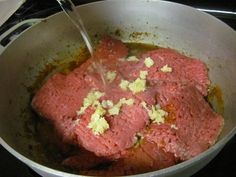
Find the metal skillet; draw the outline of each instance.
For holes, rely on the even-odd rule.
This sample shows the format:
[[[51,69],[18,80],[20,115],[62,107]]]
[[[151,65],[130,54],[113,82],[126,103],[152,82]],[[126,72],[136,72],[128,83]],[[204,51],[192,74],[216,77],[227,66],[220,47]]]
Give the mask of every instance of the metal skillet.
[[[116,37],[126,42],[132,42],[149,43],[164,47],[170,47],[191,56],[202,59],[207,65],[209,69],[209,75],[212,83],[221,87],[223,93],[225,125],[220,137],[217,143],[206,151],[194,158],[171,167],[161,170],[148,173],[135,175],[136,176],[190,176],[207,164],[210,160],[214,158],[224,146],[236,133],[236,93],[235,89],[236,85],[235,69],[236,65],[236,34],[234,30],[215,18],[190,7],[174,3],[154,0],[108,0],[88,4],[78,7],[80,14],[84,20],[86,28],[89,29],[90,36],[100,36],[107,34],[111,34],[116,35],[117,29],[120,33]],[[28,86],[33,84],[38,73],[44,68],[46,64],[51,62],[56,58],[63,58],[72,56],[75,51],[79,50],[83,43],[81,38],[74,27],[63,13],[59,13],[45,19],[40,20],[32,27],[24,32],[6,47],[2,47],[2,53],[0,57],[0,124],[0,143],[4,147],[11,153],[41,175],[50,177],[59,176],[79,176],[54,168],[51,162],[43,152],[41,147],[34,135],[34,127],[30,116],[29,105],[30,95],[25,86]]]

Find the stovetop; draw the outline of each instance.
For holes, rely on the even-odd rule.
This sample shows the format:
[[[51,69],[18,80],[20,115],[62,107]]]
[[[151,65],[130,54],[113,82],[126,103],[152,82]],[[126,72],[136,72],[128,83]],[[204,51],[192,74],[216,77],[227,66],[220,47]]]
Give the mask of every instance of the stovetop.
[[[0,28],[0,35],[5,31],[16,24],[22,21],[27,19],[38,18],[43,18],[53,14],[62,10],[60,8],[55,0],[27,0],[7,21]],[[236,176],[236,150],[236,135],[223,149],[216,158],[211,161],[208,165],[191,177],[211,177]],[[177,2],[188,5],[198,8],[215,16],[223,21],[236,30],[236,0],[175,0],[171,0],[169,1]],[[24,164],[18,160],[4,149],[4,148],[0,146],[0,177],[36,177],[40,176],[31,170]],[[77,0],[73,2],[77,5],[95,1],[97,0]]]

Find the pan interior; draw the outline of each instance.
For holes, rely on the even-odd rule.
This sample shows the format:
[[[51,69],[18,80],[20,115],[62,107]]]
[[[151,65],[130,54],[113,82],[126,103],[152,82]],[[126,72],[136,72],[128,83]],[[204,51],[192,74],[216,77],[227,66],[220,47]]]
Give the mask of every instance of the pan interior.
[[[212,84],[220,87],[223,93],[224,107],[223,115],[225,118],[225,126],[219,139],[225,138],[236,125],[236,121],[235,117],[236,113],[235,107],[236,103],[236,79],[234,70],[236,65],[236,36],[234,31],[219,21],[207,15],[187,7],[175,4],[163,3],[156,1],[136,1],[132,0],[124,1],[122,0],[123,4],[118,1],[110,1],[81,6],[79,9],[81,15],[85,20],[85,25],[88,29],[93,41],[97,41],[103,36],[108,34],[126,42],[131,42],[146,43],[160,46],[173,48],[187,55],[202,59],[207,65],[209,69],[209,73]],[[49,64],[56,60],[60,61],[66,58],[69,62],[77,55],[79,50],[84,47],[80,34],[62,12],[43,21],[25,32],[12,43],[3,53],[0,57],[0,69],[1,73],[0,78],[0,135],[10,146],[23,155],[35,161],[45,165],[57,168],[50,160],[35,136],[35,119],[32,119],[32,112],[30,108],[31,93],[28,89],[34,84],[40,73]]]

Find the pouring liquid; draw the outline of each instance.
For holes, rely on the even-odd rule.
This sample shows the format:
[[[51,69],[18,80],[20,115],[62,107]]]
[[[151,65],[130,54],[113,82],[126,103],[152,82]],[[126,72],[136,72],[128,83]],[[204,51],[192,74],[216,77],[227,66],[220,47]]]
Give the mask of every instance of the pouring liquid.
[[[77,28],[79,31],[89,51],[94,62],[94,67],[100,75],[104,85],[106,85],[105,73],[105,69],[104,68],[96,57],[95,57],[92,43],[90,38],[87,32],[79,13],[76,12],[75,6],[71,0],[57,0],[63,10],[67,16]]]

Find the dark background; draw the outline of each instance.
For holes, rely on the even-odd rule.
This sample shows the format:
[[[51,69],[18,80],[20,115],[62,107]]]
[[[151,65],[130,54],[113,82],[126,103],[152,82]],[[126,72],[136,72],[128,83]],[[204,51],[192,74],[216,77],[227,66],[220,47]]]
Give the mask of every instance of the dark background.
[[[210,162],[207,166],[191,177],[236,177],[236,135],[229,143],[228,142],[224,148],[215,159]],[[57,12],[61,10],[55,0],[28,0],[7,22],[0,27],[0,34],[7,30],[12,26],[26,19],[35,18],[41,18],[46,17]],[[30,177],[39,176],[32,171],[25,165],[19,161],[5,150],[4,148],[0,146],[0,177]],[[236,12],[236,0],[171,0],[169,1],[177,2],[188,5],[198,8],[210,9],[221,10]],[[236,15],[225,15],[213,14],[229,25],[236,30]],[[94,0],[74,0],[75,5],[82,4],[89,2],[96,1]]]

